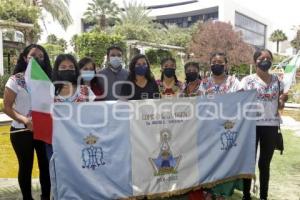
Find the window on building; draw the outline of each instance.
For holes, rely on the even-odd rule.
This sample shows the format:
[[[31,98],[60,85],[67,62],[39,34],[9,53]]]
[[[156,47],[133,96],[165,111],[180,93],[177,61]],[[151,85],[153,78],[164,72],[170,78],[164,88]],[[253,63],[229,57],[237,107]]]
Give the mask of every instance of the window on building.
[[[237,30],[242,32],[243,39],[248,43],[256,47],[257,48],[265,48],[266,34],[266,25],[257,21],[238,12],[236,12],[235,15],[235,26]]]
[[[198,21],[200,20],[203,21],[213,20],[218,19],[218,12],[214,12],[210,13],[204,14],[193,15],[185,17],[180,17],[168,19],[160,19],[156,21],[158,22],[165,25],[168,24],[175,24],[180,27],[188,27],[192,25]]]

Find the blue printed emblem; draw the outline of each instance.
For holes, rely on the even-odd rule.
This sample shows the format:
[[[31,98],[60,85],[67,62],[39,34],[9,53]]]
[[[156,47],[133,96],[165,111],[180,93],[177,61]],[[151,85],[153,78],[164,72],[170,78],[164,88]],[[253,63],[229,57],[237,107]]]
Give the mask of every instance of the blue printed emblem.
[[[89,146],[83,149],[82,150],[82,168],[86,168],[96,170],[94,169],[102,165],[105,165],[105,163],[103,160],[103,151],[101,147],[93,146],[97,143],[98,137],[95,136],[91,134],[84,139],[84,142]]]
[[[221,140],[222,146],[221,150],[229,150],[233,147],[237,146],[236,142],[237,138],[238,132],[232,130],[234,126],[234,122],[230,121],[226,121],[224,124],[225,132],[224,131],[221,135]]]
[[[179,165],[180,161],[182,157],[181,155],[177,156],[174,156],[171,150],[171,148],[169,142],[171,139],[171,132],[167,129],[163,129],[160,134],[160,139],[161,141],[159,155],[155,158],[149,158],[149,160],[154,170],[154,175],[157,176],[161,176],[167,174],[175,174],[177,173],[177,169]]]

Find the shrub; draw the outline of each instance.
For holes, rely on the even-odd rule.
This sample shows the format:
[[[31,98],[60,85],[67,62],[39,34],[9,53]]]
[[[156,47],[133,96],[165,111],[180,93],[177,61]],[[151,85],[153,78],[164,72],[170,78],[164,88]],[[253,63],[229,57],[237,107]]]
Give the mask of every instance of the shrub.
[[[4,91],[5,87],[5,85],[7,81],[10,76],[11,75],[6,74],[2,76],[0,76],[0,98],[3,98]]]
[[[99,66],[103,63],[107,48],[111,46],[112,45],[116,45],[120,46],[123,50],[123,55],[126,55],[125,51],[126,49],[126,45],[123,39],[120,35],[110,35],[106,33],[102,32],[91,32],[87,33],[84,33],[80,35],[74,36],[73,39],[72,43],[75,51],[79,57],[80,58],[87,56],[93,58],[98,66]]]

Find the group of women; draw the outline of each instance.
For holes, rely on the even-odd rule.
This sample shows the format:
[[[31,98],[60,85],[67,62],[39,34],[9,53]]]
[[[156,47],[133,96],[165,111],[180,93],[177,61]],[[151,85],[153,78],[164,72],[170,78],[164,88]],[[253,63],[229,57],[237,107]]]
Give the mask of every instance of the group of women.
[[[245,77],[240,81],[234,76],[228,75],[228,60],[224,53],[213,53],[210,60],[211,76],[201,79],[199,62],[188,62],[184,65],[185,79],[184,83],[178,80],[176,74],[176,60],[172,58],[166,58],[161,61],[161,78],[157,81],[153,76],[150,63],[145,55],[139,54],[132,59],[129,65],[129,74],[126,80],[132,84],[124,83],[121,88],[120,96],[129,100],[137,100],[170,97],[168,96],[188,97],[212,94],[222,94],[244,90],[257,89],[257,101],[261,102],[266,109],[261,120],[257,122],[257,145],[260,144],[259,166],[260,174],[260,199],[267,199],[270,171],[270,164],[275,147],[275,140],[279,125],[278,108],[283,108],[287,95],[283,93],[283,86],[276,76],[268,73],[272,63],[272,53],[268,50],[259,50],[254,55],[254,62],[256,66],[256,73]],[[55,102],[85,102],[106,99],[101,97],[105,92],[105,88],[97,81],[95,64],[91,58],[84,58],[78,62],[71,54],[58,55],[52,69],[48,55],[44,48],[40,45],[32,44],[25,48],[20,55],[13,74],[7,82],[4,94],[4,112],[13,119],[10,138],[18,160],[19,165],[18,180],[24,200],[32,200],[31,187],[31,176],[35,149],[40,171],[41,199],[50,199],[50,183],[48,163],[52,153],[51,144],[46,144],[33,138],[32,129],[30,98],[24,77],[25,70],[31,58],[35,58],[49,78],[55,83]],[[222,199],[233,194],[234,189],[243,190],[243,200],[251,200],[250,191],[251,179],[239,179],[218,185],[213,188],[192,191],[184,195],[189,199]],[[121,62],[121,56],[117,55],[108,60],[108,66],[112,66],[113,72],[120,71],[117,67]],[[107,51],[109,56],[111,52],[119,52],[120,48],[112,48]]]

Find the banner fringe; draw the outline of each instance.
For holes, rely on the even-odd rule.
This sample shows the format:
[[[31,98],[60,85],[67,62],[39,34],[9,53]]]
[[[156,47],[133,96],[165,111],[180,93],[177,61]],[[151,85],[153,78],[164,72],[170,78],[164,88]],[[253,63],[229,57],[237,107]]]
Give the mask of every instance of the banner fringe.
[[[216,181],[210,183],[202,184],[192,187],[180,190],[179,190],[168,192],[161,193],[151,194],[140,196],[136,196],[127,198],[123,198],[120,200],[133,200],[144,199],[146,196],[148,200],[149,199],[166,198],[173,196],[182,195],[188,193],[188,192],[197,190],[202,189],[213,188],[214,186],[238,179],[254,179],[256,175],[252,174],[239,174],[241,175],[234,176]]]

